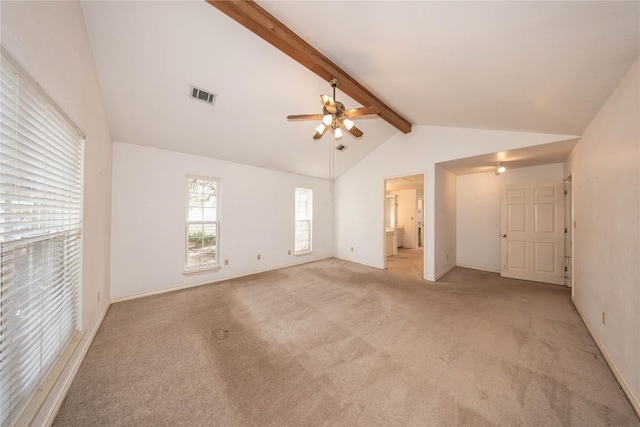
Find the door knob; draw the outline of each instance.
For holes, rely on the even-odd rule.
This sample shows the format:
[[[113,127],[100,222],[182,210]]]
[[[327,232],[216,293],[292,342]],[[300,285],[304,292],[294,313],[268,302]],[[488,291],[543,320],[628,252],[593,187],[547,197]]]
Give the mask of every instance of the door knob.
[[[502,238],[506,238],[507,236],[507,234],[502,234],[501,236]]]

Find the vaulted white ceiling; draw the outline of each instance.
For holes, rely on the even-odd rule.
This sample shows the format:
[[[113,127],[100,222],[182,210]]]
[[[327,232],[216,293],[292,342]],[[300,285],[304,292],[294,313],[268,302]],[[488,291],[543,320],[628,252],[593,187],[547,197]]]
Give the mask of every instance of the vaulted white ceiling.
[[[259,1],[261,5],[415,125],[434,125],[580,135],[637,57],[640,47],[639,2],[496,2],[348,1]],[[96,1],[82,3],[114,140],[189,153],[313,176],[327,177],[331,135],[313,142],[314,121],[287,122],[286,115],[321,112],[320,93],[330,93],[330,85],[204,1],[160,2]],[[336,177],[398,132],[381,119],[365,118],[356,123],[366,134],[358,141],[347,135],[340,142],[350,148],[336,154]],[[214,107],[189,99],[191,84],[219,94]],[[349,108],[360,106],[338,90],[337,98]]]

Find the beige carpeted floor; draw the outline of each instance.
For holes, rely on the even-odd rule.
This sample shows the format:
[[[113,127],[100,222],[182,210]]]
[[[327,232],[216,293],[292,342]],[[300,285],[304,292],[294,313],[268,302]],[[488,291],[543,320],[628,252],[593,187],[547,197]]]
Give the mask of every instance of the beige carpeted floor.
[[[495,274],[457,268],[435,284],[392,269],[384,271],[336,259],[330,259],[205,286],[114,304],[109,311],[57,417],[56,426],[195,426],[206,425],[239,426],[379,425],[396,426],[520,425],[525,426],[640,426],[640,422],[573,307],[568,288],[500,278]]]
[[[422,248],[418,249],[398,248],[398,254],[386,257],[387,265],[387,269],[400,275],[408,276],[420,279],[424,277],[424,269],[423,250]]]

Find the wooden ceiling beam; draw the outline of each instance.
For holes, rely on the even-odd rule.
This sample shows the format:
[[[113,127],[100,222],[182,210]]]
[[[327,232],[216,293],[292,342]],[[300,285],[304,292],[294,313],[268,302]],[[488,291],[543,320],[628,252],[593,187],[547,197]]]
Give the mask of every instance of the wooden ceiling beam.
[[[334,78],[338,78],[340,90],[366,107],[376,107],[379,111],[379,116],[405,134],[411,131],[411,123],[388,106],[346,72],[274,17],[252,0],[205,0],[211,5],[259,36],[328,82]]]

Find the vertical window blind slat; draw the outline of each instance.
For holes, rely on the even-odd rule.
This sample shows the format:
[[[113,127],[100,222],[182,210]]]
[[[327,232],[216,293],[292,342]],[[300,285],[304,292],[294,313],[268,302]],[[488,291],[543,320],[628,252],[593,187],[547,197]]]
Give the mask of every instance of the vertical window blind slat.
[[[0,425],[10,424],[16,420],[28,400],[77,330],[79,315],[80,259],[80,240],[82,197],[82,140],[56,110],[47,104],[44,98],[22,78],[6,59],[2,58],[0,70],[0,384]]]

